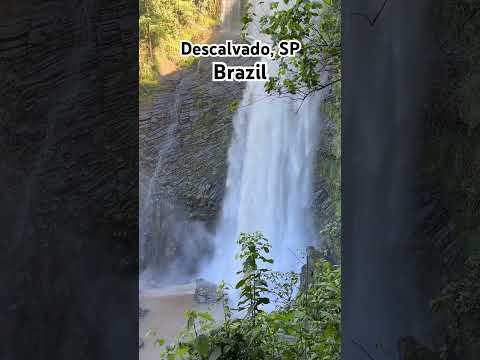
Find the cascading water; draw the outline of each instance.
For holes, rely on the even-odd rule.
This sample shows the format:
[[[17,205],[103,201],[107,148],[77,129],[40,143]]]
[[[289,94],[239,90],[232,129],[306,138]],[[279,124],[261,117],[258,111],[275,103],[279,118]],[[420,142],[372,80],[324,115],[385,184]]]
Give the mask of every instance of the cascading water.
[[[242,0],[223,0],[222,3],[220,18],[221,18],[221,26],[222,30],[232,30],[236,27],[237,23],[241,18],[242,5]]]
[[[275,261],[275,269],[283,271],[299,270],[298,254],[317,241],[310,214],[312,189],[312,175],[318,140],[321,128],[320,95],[309,97],[299,109],[300,102],[265,94],[263,82],[251,82],[246,85],[241,103],[234,118],[234,129],[229,155],[225,197],[213,241],[202,224],[192,222],[178,209],[173,206],[175,199],[165,198],[161,191],[163,160],[162,156],[175,147],[173,134],[177,123],[173,121],[162,142],[152,177],[145,180],[141,193],[141,236],[140,241],[141,263],[146,270],[141,277],[141,283],[149,284],[153,282],[174,283],[189,278],[191,271],[184,271],[203,256],[206,243],[214,242],[214,253],[210,262],[204,266],[199,275],[208,280],[217,282],[221,280],[232,281],[238,264],[234,259],[238,249],[237,241],[240,232],[262,232],[272,245],[272,256]],[[239,32],[238,22],[242,0],[224,0],[223,5],[223,31],[228,33]],[[163,236],[173,243],[179,244],[186,249],[185,256],[177,256],[176,260],[166,268],[162,263],[165,258],[165,241],[157,241],[158,236]],[[255,40],[270,41],[258,32],[259,26],[253,22],[249,32]],[[264,9],[269,9],[272,1],[268,0],[260,8],[259,1],[254,2],[254,13],[261,14]],[[263,58],[268,63],[270,75],[275,72],[275,63]],[[175,104],[171,118],[178,119],[175,111],[181,104]],[[151,271],[161,267],[162,272]]]
[[[249,82],[246,87],[241,104],[234,119],[234,133],[229,152],[229,163],[224,202],[215,237],[215,253],[211,262],[206,266],[202,275],[209,280],[231,282],[239,264],[233,259],[238,251],[237,240],[241,232],[251,232],[260,231],[270,241],[272,248],[271,254],[275,262],[274,269],[282,271],[297,271],[300,266],[297,254],[316,241],[310,214],[310,206],[312,191],[312,173],[320,129],[320,96],[314,96],[306,100],[302,106],[297,101],[266,95],[263,82]],[[253,12],[260,15],[263,9],[270,9],[270,1],[265,1],[262,7],[255,1]],[[258,24],[252,24],[250,33],[254,39],[267,40],[258,33]],[[267,59],[262,59],[268,63],[271,76],[275,65]]]

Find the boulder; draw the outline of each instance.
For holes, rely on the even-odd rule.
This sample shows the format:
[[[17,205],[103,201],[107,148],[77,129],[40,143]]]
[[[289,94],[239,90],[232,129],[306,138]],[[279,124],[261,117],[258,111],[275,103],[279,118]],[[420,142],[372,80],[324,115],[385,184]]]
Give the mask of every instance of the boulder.
[[[203,279],[197,279],[195,282],[195,293],[194,298],[197,303],[202,304],[212,304],[216,302],[217,298],[217,285],[213,283],[207,281]]]

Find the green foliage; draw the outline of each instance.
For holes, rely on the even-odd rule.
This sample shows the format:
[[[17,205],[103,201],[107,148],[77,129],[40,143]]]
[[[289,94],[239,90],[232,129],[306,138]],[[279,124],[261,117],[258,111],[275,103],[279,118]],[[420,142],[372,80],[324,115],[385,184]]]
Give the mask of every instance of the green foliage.
[[[326,224],[320,233],[323,237],[325,241],[325,246],[326,256],[331,259],[336,263],[341,263],[341,222],[339,218],[337,218]]]
[[[448,319],[448,327],[447,342],[442,354],[442,359],[447,359],[450,353],[454,353],[458,356],[462,356],[461,352],[466,346],[480,342],[480,259],[480,255],[466,259],[464,271],[460,279],[449,283],[444,287],[440,296],[432,301],[431,305],[433,311],[437,312],[442,311],[447,313]]]
[[[439,297],[432,302],[432,309],[447,319],[446,338],[442,353],[442,358],[468,359],[469,348],[475,343],[480,344],[480,328],[473,326],[479,322],[480,284],[478,280],[480,276],[478,256],[474,253],[478,246],[480,227],[480,182],[476,181],[480,173],[480,127],[480,116],[478,99],[480,94],[480,48],[478,40],[478,32],[480,28],[480,5],[478,1],[466,0],[447,0],[435,7],[434,19],[440,24],[436,39],[445,61],[441,72],[446,76],[435,84],[432,92],[434,96],[426,121],[427,131],[425,150],[425,177],[438,192],[434,198],[439,198],[453,226],[456,244],[442,250],[441,256],[447,259],[470,258],[465,265],[463,271],[446,267],[443,274],[447,279],[447,283]],[[463,247],[463,254],[455,250]]]
[[[235,113],[238,108],[240,104],[240,102],[239,100],[236,100],[232,101],[228,106],[228,110],[229,108],[230,113]]]
[[[248,315],[252,321],[252,325],[255,326],[257,315],[262,311],[261,307],[270,303],[270,299],[264,296],[269,291],[267,281],[266,274],[271,271],[263,266],[267,263],[271,265],[274,261],[266,256],[270,250],[270,246],[267,240],[260,233],[250,234],[241,233],[238,242],[241,249],[239,258],[242,262],[242,269],[236,273],[242,277],[234,287],[240,290],[240,299],[236,310],[240,312],[246,310]]]
[[[428,176],[435,180],[442,179],[442,191],[447,201],[450,213],[460,237],[480,226],[480,183],[475,180],[480,172],[480,158],[478,150],[480,135],[480,109],[478,99],[480,95],[480,48],[477,35],[480,28],[480,7],[477,1],[465,0],[448,0],[436,9],[436,15],[441,23],[443,31],[437,35],[439,47],[447,60],[444,71],[446,75],[445,82],[440,83],[434,91],[436,98],[429,115],[429,126],[433,128],[426,148],[427,152],[426,171]]]
[[[187,328],[180,335],[176,343],[165,348],[161,354],[161,359],[256,360],[290,360],[305,359],[340,360],[340,323],[341,305],[340,282],[340,268],[332,265],[326,260],[320,259],[313,263],[313,276],[303,289],[298,288],[299,274],[273,272],[265,266],[273,261],[267,257],[270,247],[267,240],[260,233],[242,234],[239,240],[241,251],[239,257],[243,263],[236,289],[240,290],[241,296],[235,309],[230,308],[226,295],[228,288],[223,282],[218,288],[218,300],[224,307],[224,321],[217,325],[210,314],[191,311],[187,313]],[[263,311],[261,307],[269,302],[272,297],[278,301],[276,310],[269,312]]]
[[[320,176],[326,181],[330,198],[334,206],[335,218],[341,218],[341,83],[336,83],[331,88],[330,96],[326,97],[322,105],[322,110],[325,115],[327,124],[324,131],[324,136],[328,137],[328,142],[329,146],[325,148],[321,155],[320,169]]]
[[[274,45],[283,40],[299,40],[302,44],[302,50],[294,58],[277,58],[278,68],[278,74],[270,78],[266,85],[266,91],[270,93],[289,94],[303,98],[313,93],[340,81],[341,37],[340,0],[283,0],[281,4],[277,2],[271,3],[270,8],[265,10],[270,14],[259,17],[260,31],[270,36]],[[248,24],[254,19],[253,6],[247,6],[247,13],[244,18],[244,32],[248,28]]]
[[[295,300],[297,285],[300,279],[299,274],[292,272],[274,272],[272,271],[267,274],[268,283],[270,288],[269,289],[269,295],[273,304],[274,304],[277,310],[284,309],[290,309],[293,305]]]
[[[139,28],[140,41],[152,41],[154,46],[158,46],[162,40],[172,36],[176,36],[180,34],[182,28],[191,26],[200,19],[203,15],[215,16],[217,11],[218,4],[217,0],[201,0],[197,1],[185,0],[178,0],[174,1],[168,0],[142,0],[138,3],[140,7]]]
[[[305,312],[304,319],[304,328],[309,330],[301,332],[300,337],[305,344],[305,348],[308,354],[307,359],[340,359],[340,349],[341,339],[340,335],[341,317],[341,276],[340,267],[331,265],[327,260],[321,259],[314,264],[313,278],[306,291],[301,292],[297,300],[300,308]]]
[[[179,55],[179,40],[204,41],[218,21],[219,0],[213,0],[140,0],[139,5],[139,69],[140,85],[155,85],[158,81],[159,69],[164,62],[170,62],[172,66],[190,66],[193,62],[192,58],[181,59]]]

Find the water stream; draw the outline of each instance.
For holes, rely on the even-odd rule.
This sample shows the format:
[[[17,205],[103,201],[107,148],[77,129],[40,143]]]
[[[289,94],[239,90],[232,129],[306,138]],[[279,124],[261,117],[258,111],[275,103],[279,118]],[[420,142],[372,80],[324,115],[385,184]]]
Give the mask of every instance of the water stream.
[[[241,23],[240,25],[242,14],[243,0],[223,0],[221,12],[220,16],[221,24],[221,31],[230,31],[239,30]]]

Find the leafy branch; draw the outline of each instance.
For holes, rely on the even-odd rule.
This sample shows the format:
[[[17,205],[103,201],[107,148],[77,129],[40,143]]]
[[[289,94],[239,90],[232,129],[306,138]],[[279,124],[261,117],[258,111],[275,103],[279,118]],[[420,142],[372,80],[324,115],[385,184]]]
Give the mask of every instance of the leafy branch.
[[[272,76],[265,86],[266,93],[274,93],[281,96],[289,95],[294,100],[304,101],[308,96],[330,87],[341,80],[340,72],[341,54],[341,41],[340,0],[283,0],[281,5],[279,1],[270,3],[270,7],[264,11],[267,15],[255,15],[251,2],[247,7],[247,13],[244,18],[244,30],[257,19],[259,30],[270,38],[274,46],[283,40],[298,40],[302,45],[302,50],[292,58],[283,58],[279,57],[275,59],[278,66],[275,76]]]
[[[209,313],[190,311],[186,313],[187,327],[174,344],[165,346],[165,340],[157,343],[164,347],[160,358],[167,360],[183,359],[196,360],[243,360],[262,359],[269,360],[292,359],[309,359],[340,360],[340,313],[341,309],[340,294],[340,268],[323,259],[310,259],[307,255],[307,266],[311,274],[297,294],[298,274],[273,272],[265,265],[274,262],[267,256],[271,250],[268,241],[259,233],[241,235],[239,239],[240,249],[239,257],[242,261],[242,269],[239,273],[240,279],[236,285],[242,295],[235,309],[230,308],[226,294],[228,288],[223,282],[218,289],[218,299],[224,309],[224,322],[215,324],[213,317]],[[270,302],[270,297],[279,296],[284,305],[271,312],[264,311],[262,307]],[[232,310],[236,312],[236,316],[232,316]]]
[[[371,27],[374,27],[381,14],[382,14],[387,4],[388,0],[384,0],[384,1],[381,7],[373,19],[370,19],[370,18],[367,14],[358,12],[353,12],[352,15],[355,16],[359,16],[367,20],[367,21]]]

